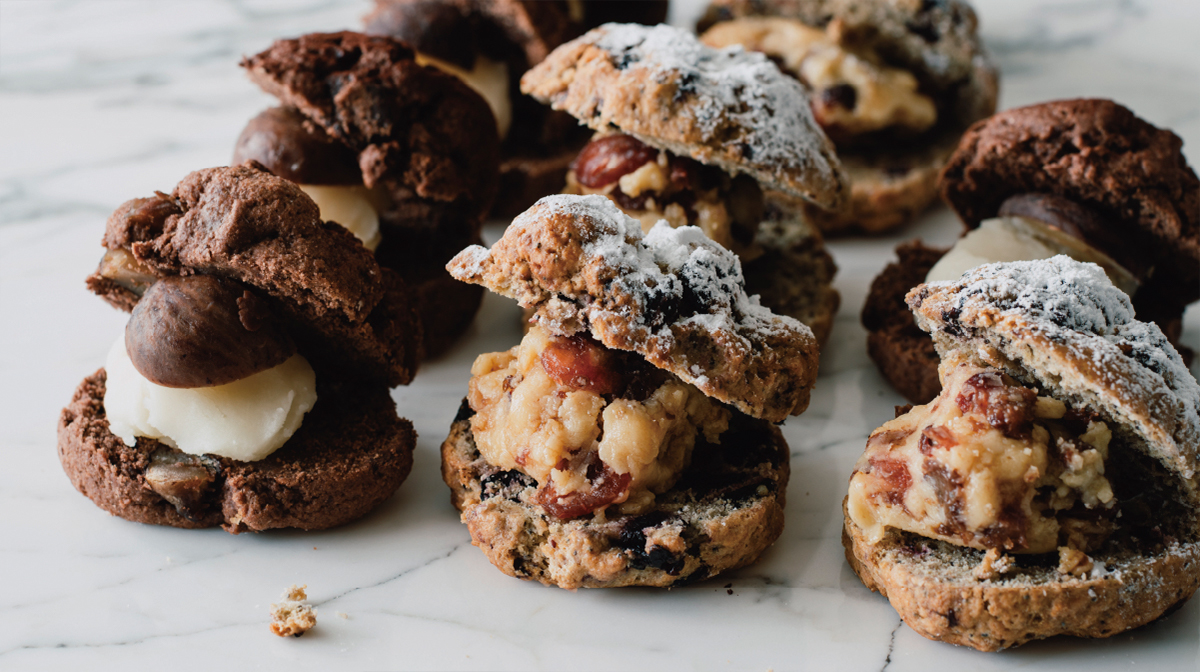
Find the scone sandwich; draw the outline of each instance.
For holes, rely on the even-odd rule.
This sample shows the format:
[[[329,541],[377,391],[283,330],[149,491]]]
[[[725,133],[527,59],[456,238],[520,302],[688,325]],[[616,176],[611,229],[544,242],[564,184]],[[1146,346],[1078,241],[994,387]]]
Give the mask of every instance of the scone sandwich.
[[[910,221],[937,198],[937,176],[967,126],[995,111],[998,95],[998,74],[980,43],[975,12],[963,1],[923,2],[904,0],[714,0],[697,26],[703,42],[715,47],[741,46],[765,54],[813,90],[812,107],[817,121],[837,146],[838,155],[851,181],[850,207],[835,212],[823,211],[777,191],[768,196],[786,208],[801,208],[808,219],[826,232],[849,230],[878,233]]]
[[[1200,583],[1200,387],[1157,325],[1136,320],[1129,297],[1112,284],[1101,267],[1060,256],[1047,260],[989,264],[975,268],[956,280],[923,284],[906,297],[920,327],[931,334],[941,358],[942,392],[927,405],[913,407],[873,432],[851,478],[845,507],[844,542],[849,563],[867,586],[885,595],[909,627],[928,638],[994,651],[1054,635],[1105,637],[1148,623],[1189,598]]]
[[[662,218],[673,226],[696,225],[718,243],[738,254],[745,268],[748,292],[761,295],[765,306],[809,324],[821,342],[827,337],[840,299],[831,285],[836,269],[817,231],[795,216],[764,206],[763,189],[784,192],[827,209],[841,207],[848,193],[847,182],[830,143],[814,121],[805,89],[760,54],[708,48],[686,31],[663,25],[606,24],[560,47],[521,79],[522,90],[557,110],[565,110],[597,133],[573,162],[563,193],[605,195],[648,230]]]
[[[236,142],[233,164],[255,159],[277,175],[297,183],[320,206],[323,220],[338,222],[353,231],[375,253],[380,264],[401,274],[415,293],[425,329],[425,350],[430,357],[441,353],[469,326],[481,301],[482,290],[451,281],[443,267],[461,247],[480,241],[480,229],[498,188],[499,144],[494,117],[484,99],[457,78],[423,64],[409,47],[391,38],[345,32],[309,35],[275,42],[270,48],[241,62],[252,80],[282,103],[251,119]]]
[[[964,222],[966,232],[949,252],[912,242],[897,247],[899,261],[886,267],[873,283],[863,309],[862,322],[868,331],[868,352],[888,381],[912,403],[926,403],[938,393],[937,359],[932,342],[916,326],[902,298],[913,287],[925,281],[956,279],[963,272],[982,263],[1046,258],[1060,254],[1101,265],[1117,287],[1131,296],[1139,320],[1156,323],[1177,348],[1185,306],[1200,298],[1200,181],[1182,154],[1180,138],[1168,130],[1156,128],[1110,100],[1084,99],[1051,102],[1005,111],[975,125],[966,133],[941,178],[942,195]]]
[[[496,117],[502,147],[500,189],[491,211],[492,217],[512,217],[530,207],[539,197],[559,192],[569,164],[590,135],[568,115],[548,110],[519,91],[520,75],[546,57],[556,46],[605,21],[629,21],[652,24],[666,19],[667,2],[601,2],[590,0],[559,2],[539,0],[376,0],[375,7],[364,19],[365,33],[390,36],[409,44],[417,53],[417,60],[456,75],[487,99]]]
[[[494,247],[465,249],[447,267],[456,278],[485,286],[533,310],[535,323],[517,348],[477,357],[468,395],[442,449],[443,476],[473,540],[505,574],[566,588],[681,585],[753,562],[781,533],[789,463],[788,448],[774,423],[805,410],[817,372],[818,346],[810,330],[794,319],[775,315],[746,295],[738,259],[693,227],[673,228],[662,222],[643,235],[641,224],[602,196],[548,196],[515,220]]]
[[[415,438],[411,423],[398,417],[388,388],[409,382],[418,363],[421,338],[419,319],[402,278],[377,264],[372,254],[345,227],[321,220],[318,206],[295,185],[251,162],[235,167],[200,170],[186,176],[171,193],[127,201],[109,217],[103,241],[106,251],[98,269],[86,281],[90,289],[116,307],[130,312],[129,322],[108,353],[106,366],[84,380],[60,418],[57,452],[74,487],[110,513],[137,522],[188,528],[221,526],[233,533],[278,528],[323,529],[355,520],[391,496],[410,471]]]

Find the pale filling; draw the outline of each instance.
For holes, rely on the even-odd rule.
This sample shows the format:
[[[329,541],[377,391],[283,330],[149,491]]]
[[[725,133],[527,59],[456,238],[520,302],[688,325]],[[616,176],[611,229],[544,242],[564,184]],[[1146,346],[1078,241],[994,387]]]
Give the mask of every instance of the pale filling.
[[[308,363],[299,353],[277,366],[228,384],[202,388],[170,388],[157,385],[144,378],[128,357],[123,333],[109,351],[106,362],[107,380],[104,404],[110,431],[128,445],[133,446],[138,436],[156,439],[183,452],[196,455],[212,454],[243,461],[261,460],[283,446],[300,426],[304,415],[316,402],[315,373]]]
[[[819,121],[823,127],[835,126],[842,132],[852,135],[894,128],[920,133],[937,122],[937,109],[932,99],[918,91],[918,82],[911,72],[882,64],[876,54],[864,51],[854,52],[842,43],[840,22],[832,20],[825,30],[811,27],[797,20],[778,17],[746,17],[714,25],[700,39],[708,45],[718,48],[737,45],[772,56],[780,60],[782,67],[813,89],[816,95],[840,85],[852,86],[855,93],[853,106],[820,105]]]
[[[512,122],[512,106],[509,94],[509,73],[505,63],[489,59],[481,55],[477,56],[473,69],[469,71],[443,60],[418,52],[415,57],[419,65],[430,65],[458,78],[482,96],[491,109],[496,121],[498,133],[501,139],[505,138]]]
[[[981,225],[964,236],[930,269],[925,282],[958,280],[966,271],[987,263],[1048,259],[1063,253],[1078,261],[1095,263],[1103,268],[1115,286],[1131,296],[1136,292],[1139,284],[1134,275],[1107,255],[1077,238],[1033,219],[1022,217],[1000,217],[982,221]]]
[[[653,504],[655,494],[669,489],[689,462],[698,434],[714,444],[728,427],[730,413],[695,388],[672,376],[641,401],[609,397],[557,383],[542,366],[541,353],[551,344],[550,334],[535,324],[517,347],[505,352],[480,354],[473,366],[467,402],[475,412],[470,421],[477,448],[488,463],[505,470],[516,469],[532,477],[542,488],[551,484],[559,497],[589,489],[588,453],[597,453],[600,460],[616,474],[632,476],[628,488],[612,502],[623,513],[640,513]]]
[[[1026,397],[1030,431],[1012,436],[993,425],[985,414],[963,411],[957,400],[972,377],[989,369],[969,362],[953,362],[942,367],[944,390],[938,398],[883,425],[873,433],[851,479],[847,504],[849,516],[871,542],[880,541],[889,527],[978,549],[996,548],[1017,553],[1042,553],[1065,547],[1087,552],[1102,543],[1112,528],[1103,515],[1071,515],[1080,508],[1110,510],[1115,502],[1112,488],[1104,473],[1111,433],[1105,423],[1094,419],[1078,437],[1064,428],[1065,404],[1049,397]]]
[[[319,185],[300,184],[299,188],[307,194],[319,207],[322,220],[339,224],[350,231],[369,249],[373,251],[377,248],[381,240],[381,236],[378,213],[373,205],[371,192],[365,186]]]

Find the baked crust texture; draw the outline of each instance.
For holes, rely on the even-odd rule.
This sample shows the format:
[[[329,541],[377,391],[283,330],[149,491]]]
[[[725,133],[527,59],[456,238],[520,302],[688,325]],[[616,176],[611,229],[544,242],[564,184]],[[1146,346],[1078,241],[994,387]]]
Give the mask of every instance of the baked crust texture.
[[[75,488],[104,510],[130,521],[185,528],[223,527],[233,533],[281,528],[322,529],[341,525],[361,517],[391,496],[410,472],[416,437],[410,421],[397,417],[394,404],[384,385],[336,387],[322,384],[317,405],[305,416],[303,424],[282,448],[256,463],[206,455],[217,466],[217,478],[207,489],[200,504],[187,516],[151,488],[144,475],[155,451],[166,446],[156,440],[140,437],[132,448],[110,432],[104,408],[106,373],[101,369],[83,381],[60,417],[58,428],[58,454],[64,470]]]
[[[478,452],[470,428],[471,411],[465,400],[442,448],[442,474],[473,540],[493,564],[507,575],[569,589],[632,586],[683,586],[753,562],[781,535],[787,481],[790,475],[789,452],[779,430],[768,423],[737,414],[718,445],[698,442],[690,465],[672,489],[657,496],[654,510],[637,516],[587,516],[564,522],[548,516],[536,499],[536,482],[517,471],[504,471],[487,463]]]
[[[585,330],[607,347],[638,352],[650,362],[749,415],[779,422],[806,409],[817,372],[819,348],[811,330],[792,318],[776,315],[747,296],[740,263],[735,255],[705,237],[698,227],[672,229],[663,222],[643,238],[639,222],[621,212],[606,196],[561,196],[546,197],[510,225],[503,238],[490,249],[473,245],[456,256],[447,267],[452,276],[517,300],[524,307],[535,307],[538,322],[554,334],[569,335]]]
[[[822,208],[835,209],[845,204],[849,186],[831,144],[814,121],[804,88],[760,54],[708,48],[686,31],[663,25],[607,24],[563,45],[521,78],[522,91],[558,110],[565,110],[596,131],[615,127],[651,146],[717,166],[732,174],[747,173],[765,186],[811,201]]]

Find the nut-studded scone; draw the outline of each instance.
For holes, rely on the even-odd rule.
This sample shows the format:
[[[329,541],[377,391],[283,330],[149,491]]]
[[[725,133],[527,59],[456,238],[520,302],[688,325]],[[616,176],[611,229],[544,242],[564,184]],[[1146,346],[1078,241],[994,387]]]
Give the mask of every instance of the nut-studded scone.
[[[737,45],[766,54],[813,90],[812,105],[817,121],[834,142],[851,183],[850,207],[837,212],[823,211],[781,193],[768,195],[785,207],[802,208],[808,218],[826,232],[849,230],[880,232],[910,221],[937,197],[937,176],[967,125],[994,112],[998,95],[998,77],[978,39],[976,15],[964,1],[932,2],[877,0],[714,0],[698,25],[702,41],[717,48]]]
[[[774,315],[746,295],[739,260],[693,227],[673,228],[662,222],[644,236],[640,224],[603,196],[546,197],[515,221],[493,248],[467,248],[447,266],[455,277],[484,285],[534,310],[534,325],[516,348],[477,357],[466,401],[443,448],[443,475],[474,541],[504,573],[567,588],[637,585],[670,586],[750,563],[779,536],[789,454],[779,432],[769,424],[805,410],[816,373],[818,348],[810,330],[794,319]]]
[[[755,293],[760,293],[767,308],[808,322],[824,339],[837,307],[837,293],[830,287],[835,269],[818,231],[790,213],[763,206],[763,188],[782,190],[833,208],[845,197],[845,180],[828,141],[813,120],[803,88],[759,54],[712,50],[677,28],[609,24],[563,46],[522,78],[523,89],[555,108],[567,111],[598,132],[570,166],[564,193],[606,195],[648,231],[661,218],[673,226],[694,225],[741,257]]]
[[[295,182],[320,205],[323,217],[351,228],[376,255],[382,265],[395,270],[423,297],[449,285],[443,264],[459,249],[476,241],[498,185],[499,143],[493,116],[486,101],[466,84],[434,67],[423,66],[413,51],[394,39],[343,32],[280,40],[267,50],[242,61],[252,80],[284,105],[264,111],[244,128],[234,150],[234,164],[255,159],[280,176]],[[483,294],[469,289],[452,301],[424,301],[418,306],[429,327],[425,342],[427,354],[435,355],[450,345],[471,322]]]
[[[1145,624],[1191,596],[1200,583],[1200,388],[1158,326],[1136,320],[1128,296],[1114,286],[1100,267],[1057,256],[1048,260],[991,264],[972,269],[956,281],[925,283],[906,297],[920,327],[931,334],[941,358],[942,391],[930,404],[914,407],[873,432],[851,478],[846,508],[844,541],[849,562],[867,586],[886,595],[908,625],[923,636],[991,651],[1058,634],[1103,638]]]
[[[935,393],[937,358],[902,303],[904,278],[910,288],[923,280],[952,280],[969,268],[986,262],[1046,258],[1060,253],[1102,265],[1116,286],[1130,295],[1140,320],[1156,322],[1177,348],[1185,307],[1200,298],[1200,182],[1182,154],[1180,138],[1169,131],[1154,127],[1111,100],[1085,99],[1052,102],[1005,111],[970,128],[947,166],[941,181],[944,199],[959,213],[968,230],[950,252],[910,246],[897,249],[901,263],[889,265],[873,284],[862,315],[872,358],[895,388],[915,404],[929,401]]]
[[[370,252],[343,226],[321,220],[319,208],[298,186],[250,162],[238,167],[201,170],[187,176],[172,193],[126,202],[109,218],[104,238],[106,253],[87,285],[114,306],[132,312],[124,333],[111,347],[105,367],[85,380],[59,421],[59,457],[74,486],[103,508],[130,521],[186,527],[222,526],[232,532],[287,527],[322,529],[357,519],[391,495],[409,473],[415,439],[410,422],[398,418],[387,388],[410,381],[419,358],[421,325],[407,287],[398,275],[379,266]]]

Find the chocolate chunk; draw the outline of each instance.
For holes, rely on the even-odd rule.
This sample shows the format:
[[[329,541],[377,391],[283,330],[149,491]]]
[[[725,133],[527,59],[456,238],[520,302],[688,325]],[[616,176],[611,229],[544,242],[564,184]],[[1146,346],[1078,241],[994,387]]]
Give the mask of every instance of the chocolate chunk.
[[[235,146],[232,165],[237,165],[249,160],[257,160],[277,176],[299,184],[330,185],[361,185],[363,181],[356,153],[344,143],[329,136],[323,128],[309,120],[292,107],[275,107],[264,111],[250,121],[243,130]]]
[[[237,281],[202,275],[164,277],[150,288],[134,308],[126,328],[126,348],[135,367],[142,375],[155,384],[176,388],[200,388],[230,383],[281,364],[295,353],[296,348],[289,336],[272,320],[265,303]]]

